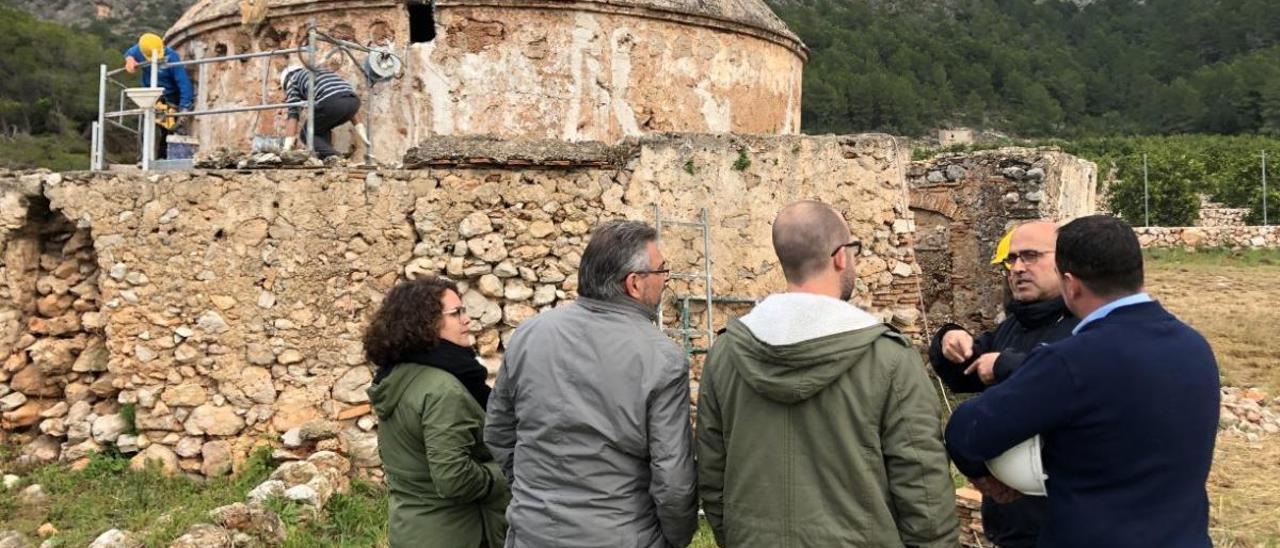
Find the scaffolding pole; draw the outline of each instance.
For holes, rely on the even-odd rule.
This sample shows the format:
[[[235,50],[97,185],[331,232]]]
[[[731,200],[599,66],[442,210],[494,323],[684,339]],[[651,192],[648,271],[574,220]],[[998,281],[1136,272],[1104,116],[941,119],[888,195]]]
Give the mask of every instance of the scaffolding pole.
[[[99,101],[98,119],[94,127],[94,140],[95,145],[91,149],[91,170],[98,171],[104,169],[105,152],[105,126],[106,122],[105,118],[107,83],[107,68],[105,64],[100,64],[99,95]]]
[[[317,33],[314,19],[308,23],[308,67],[309,89],[307,101],[307,142],[308,150],[314,154],[316,150],[315,145],[315,112],[316,76],[315,72],[316,50],[316,37]]]
[[[714,301],[713,290],[712,261],[710,243],[711,238],[709,212],[707,208],[702,208],[700,214],[703,232],[704,254],[704,264],[706,301],[706,328],[707,336],[706,349],[710,349],[714,341],[715,331],[713,321],[713,305]]]
[[[150,171],[152,161],[155,155],[156,137],[155,125],[156,119],[155,105],[151,104],[145,110],[145,118],[143,132],[142,171]],[[160,63],[160,51],[153,52],[152,64],[150,68],[150,87],[154,88],[158,87],[158,74]]]

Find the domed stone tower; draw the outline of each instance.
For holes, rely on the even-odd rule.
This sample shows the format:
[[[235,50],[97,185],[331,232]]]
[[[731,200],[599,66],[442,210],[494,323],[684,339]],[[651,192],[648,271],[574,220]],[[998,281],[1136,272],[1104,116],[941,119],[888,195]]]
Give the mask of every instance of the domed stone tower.
[[[304,43],[309,20],[323,33],[368,45],[389,45],[404,61],[404,77],[369,88],[352,60],[322,45],[319,55],[359,88],[379,158],[397,158],[409,147],[433,135],[489,135],[504,139],[539,138],[610,141],[653,132],[796,134],[800,129],[801,72],[807,55],[804,45],[761,0],[441,0],[434,2],[379,0],[200,0],[168,31],[168,44],[189,58],[263,51]],[[267,68],[262,60],[214,64],[190,73],[198,88],[197,102],[206,109],[259,104],[265,76],[271,100],[280,100],[274,77],[289,61],[277,56]],[[203,147],[228,146],[246,148],[253,133],[270,133],[284,115],[267,113],[202,117],[197,124]]]

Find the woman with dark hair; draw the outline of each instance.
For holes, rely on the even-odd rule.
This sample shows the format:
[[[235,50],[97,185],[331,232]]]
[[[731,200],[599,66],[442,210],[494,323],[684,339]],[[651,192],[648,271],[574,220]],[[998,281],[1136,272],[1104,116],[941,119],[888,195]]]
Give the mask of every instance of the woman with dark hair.
[[[503,547],[507,526],[504,514],[510,496],[504,475],[483,443],[482,433],[489,388],[485,383],[487,372],[470,347],[469,320],[454,283],[441,277],[403,282],[389,292],[363,336],[366,355],[378,368],[369,395],[379,419],[378,443],[389,490],[389,534],[391,547]]]

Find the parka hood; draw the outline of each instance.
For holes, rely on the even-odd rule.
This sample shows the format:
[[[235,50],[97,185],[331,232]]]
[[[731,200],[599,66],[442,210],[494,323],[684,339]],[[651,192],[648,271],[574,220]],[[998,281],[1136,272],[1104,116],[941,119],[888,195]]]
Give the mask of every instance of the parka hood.
[[[846,302],[830,297],[804,293],[785,293],[768,297],[740,320],[731,320],[723,337],[727,338],[722,348],[734,357],[730,360],[748,385],[763,397],[782,403],[795,403],[812,397],[854,367],[877,339],[890,328],[873,316]]]
[[[425,367],[416,367],[402,364],[393,369],[389,375],[366,390],[374,410],[380,420],[385,420],[391,416],[405,394],[413,384],[412,379],[424,372]]]

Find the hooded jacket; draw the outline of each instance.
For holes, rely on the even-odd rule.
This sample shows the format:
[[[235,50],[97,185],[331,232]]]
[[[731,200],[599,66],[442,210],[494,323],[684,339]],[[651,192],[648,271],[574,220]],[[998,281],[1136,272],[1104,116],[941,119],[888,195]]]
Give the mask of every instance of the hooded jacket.
[[[703,506],[718,543],[734,547],[927,546],[957,546],[958,532],[954,490],[942,441],[939,401],[919,357],[906,338],[868,314],[843,301],[818,295],[790,293],[769,297],[739,321],[734,319],[712,348],[700,383],[697,426],[699,485]]]
[[[481,439],[485,412],[458,379],[446,371],[433,367],[403,363],[367,391],[379,420],[378,445],[389,491],[389,538],[391,547],[445,548],[487,546],[494,548],[503,545],[506,528],[504,513],[510,497],[505,478]]]

